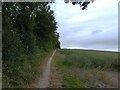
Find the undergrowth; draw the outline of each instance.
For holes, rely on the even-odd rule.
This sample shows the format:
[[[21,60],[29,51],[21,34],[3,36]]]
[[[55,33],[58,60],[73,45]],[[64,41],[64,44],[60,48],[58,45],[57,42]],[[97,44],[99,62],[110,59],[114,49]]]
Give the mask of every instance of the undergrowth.
[[[33,79],[34,81],[39,74],[40,74],[39,69],[40,68],[38,68],[41,63],[44,59],[47,54],[48,53],[43,52],[45,53],[39,54],[37,54],[26,56],[21,57],[21,59],[16,61],[14,60],[8,61],[10,60],[6,61],[8,60],[3,61],[2,68],[3,66],[3,73],[2,77],[3,75],[2,80],[3,84],[2,85],[3,88],[12,88],[10,87],[19,88],[24,87],[26,85],[30,84]]]

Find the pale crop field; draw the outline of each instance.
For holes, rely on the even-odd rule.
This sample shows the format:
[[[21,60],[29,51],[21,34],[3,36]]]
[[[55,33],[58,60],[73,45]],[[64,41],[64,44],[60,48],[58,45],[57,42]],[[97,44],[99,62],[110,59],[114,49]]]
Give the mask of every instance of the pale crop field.
[[[57,52],[54,58],[55,67],[56,67],[58,72],[59,72],[62,77],[62,87],[65,87],[70,88],[68,87],[81,88],[89,87],[102,88],[117,87],[118,82],[117,84],[118,61],[118,53],[116,52],[101,51],[89,50],[83,50],[73,49],[75,50],[67,49],[59,49],[61,50],[57,50]]]

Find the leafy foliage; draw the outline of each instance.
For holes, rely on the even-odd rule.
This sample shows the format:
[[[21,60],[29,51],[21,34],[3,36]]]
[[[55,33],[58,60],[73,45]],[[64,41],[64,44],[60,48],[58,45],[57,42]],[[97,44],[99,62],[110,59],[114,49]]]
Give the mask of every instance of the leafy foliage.
[[[10,82],[8,80],[7,84],[8,83],[12,86],[16,85],[19,86],[22,82],[20,84],[19,79],[19,78],[23,77],[21,72],[20,71],[20,70],[24,70],[22,71],[23,72],[27,75],[29,73],[29,75],[32,75],[32,71],[29,72],[29,70],[32,68],[36,67],[35,65],[31,65],[32,63],[29,62],[34,62],[34,57],[39,54],[41,57],[43,52],[47,52],[54,49],[59,48],[60,48],[60,43],[58,40],[59,36],[57,32],[56,33],[57,27],[57,23],[55,20],[54,15],[54,11],[50,9],[50,7],[49,3],[43,2],[36,3],[34,2],[4,2],[2,6],[2,13],[3,19],[2,17],[3,34],[2,32],[3,38],[2,42],[3,46],[2,49],[3,55],[2,60],[3,58],[3,75],[14,82],[14,84]],[[27,71],[24,63],[28,61],[27,65],[30,65],[31,68],[29,68],[28,72],[27,74],[26,70]],[[3,81],[3,86],[6,86]],[[17,69],[17,66],[19,66],[19,69]],[[24,77],[28,80],[31,80],[26,78],[28,77]],[[32,57],[32,58],[29,57],[33,56]],[[4,76],[3,79],[5,79]],[[11,72],[6,72],[9,71]],[[24,82],[26,81],[25,79]],[[17,84],[15,84],[16,83],[17,81]],[[18,74],[19,72],[19,76]]]
[[[73,5],[75,5],[79,4],[81,9],[84,10],[86,10],[88,6],[90,3],[91,1],[92,3],[96,0],[79,0],[81,1],[77,0],[79,1],[71,0],[63,0],[66,2],[64,3],[69,3],[71,1]]]

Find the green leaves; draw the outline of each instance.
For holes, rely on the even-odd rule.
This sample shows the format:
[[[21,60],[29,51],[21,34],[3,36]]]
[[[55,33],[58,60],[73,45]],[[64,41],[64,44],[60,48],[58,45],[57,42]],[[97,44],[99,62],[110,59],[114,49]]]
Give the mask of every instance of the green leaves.
[[[56,33],[57,27],[57,23],[55,20],[54,15],[54,11],[50,10],[50,5],[47,4],[49,3],[42,3],[44,2],[39,3],[35,3],[25,2],[24,3],[20,2],[12,3],[14,2],[5,2],[7,3],[3,3],[3,44],[5,47],[3,47],[3,52],[5,52],[6,53],[5,56],[6,57],[7,57],[7,52],[4,51],[8,51],[11,50],[10,52],[16,53],[17,52],[12,50],[17,49],[23,50],[24,48],[24,53],[27,54],[31,54],[35,52],[36,47],[42,48],[45,50],[57,48],[60,48],[60,43],[58,40],[59,37],[58,36]],[[21,54],[18,50],[19,55],[21,55]],[[15,44],[15,46],[13,45],[11,44]],[[15,54],[14,56],[16,57]],[[11,47],[12,46],[14,47]],[[4,57],[4,54],[3,55]]]
[[[36,3],[32,2],[4,2],[2,8],[3,11],[2,16],[3,16],[2,21],[3,19],[2,28],[3,26],[2,34],[3,38],[2,39],[2,46],[3,44],[2,51],[2,57],[4,65],[3,66],[3,71],[5,82],[9,82],[9,85],[7,84],[2,85],[6,87],[13,86],[13,88],[16,84],[16,88],[19,84],[20,85],[25,82],[30,82],[30,81],[33,76],[37,71],[37,65],[32,65],[37,62],[37,64],[39,60],[34,60],[38,54],[41,54],[46,51],[48,52],[48,51],[56,48],[60,48],[60,43],[58,40],[59,37],[57,33],[56,35],[57,26],[57,22],[55,20],[54,15],[54,11],[50,10],[50,6],[46,3],[40,2]],[[30,57],[34,57],[35,58],[31,60]],[[28,67],[28,65],[30,66],[32,67]],[[27,63],[24,62],[28,61],[27,62]],[[20,68],[17,67],[20,66]],[[23,78],[23,82],[22,80]]]

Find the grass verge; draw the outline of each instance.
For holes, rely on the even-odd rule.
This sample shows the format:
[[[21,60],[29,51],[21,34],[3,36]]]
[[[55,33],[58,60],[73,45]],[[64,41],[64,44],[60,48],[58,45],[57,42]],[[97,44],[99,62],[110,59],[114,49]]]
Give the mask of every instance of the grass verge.
[[[62,80],[61,79],[62,83],[61,81],[62,85],[61,87],[66,88],[84,88],[85,86],[82,82],[75,77],[73,73],[71,73],[69,68],[67,68],[63,65],[62,65],[61,61],[64,56],[61,56],[61,55],[57,53],[57,55],[56,53],[53,59],[55,61],[53,62],[56,68],[60,75],[60,77]]]

